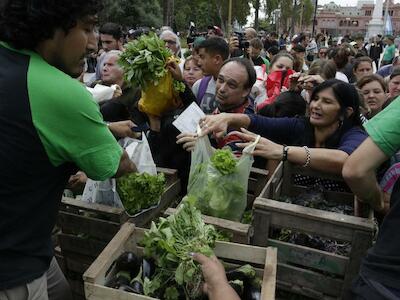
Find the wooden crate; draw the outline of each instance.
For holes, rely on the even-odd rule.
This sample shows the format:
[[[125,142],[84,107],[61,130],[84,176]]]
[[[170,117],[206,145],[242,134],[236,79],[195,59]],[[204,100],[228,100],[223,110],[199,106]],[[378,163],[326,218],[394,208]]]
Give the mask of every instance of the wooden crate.
[[[161,198],[160,204],[156,207],[145,212],[136,217],[132,218],[127,215],[124,209],[112,207],[100,204],[88,203],[75,199],[63,197],[58,218],[58,225],[62,232],[58,234],[58,240],[64,262],[67,280],[73,281],[80,281],[82,295],[83,289],[82,275],[115,235],[123,224],[129,220],[139,226],[144,226],[160,215],[167,208],[179,197],[180,189],[180,180],[178,179],[176,170],[157,168],[159,172],[163,172],[166,177],[166,189]],[[76,282],[76,286],[80,285]]]
[[[138,242],[142,239],[146,230],[138,228],[129,222],[123,225],[121,229],[83,276],[84,280],[86,298],[89,300],[112,299],[128,300],[129,299],[154,299],[154,298],[138,295],[107,287],[105,285],[115,273],[114,266],[114,262],[124,251],[131,251],[141,256],[143,252],[142,248],[138,246]],[[235,266],[248,263],[259,266],[255,268],[258,276],[263,276],[261,300],[270,300],[275,299],[276,262],[277,256],[276,249],[272,247],[265,248],[224,242],[216,242],[215,254],[221,259],[230,261],[229,266]]]
[[[260,246],[273,246],[278,248],[278,268],[277,287],[316,299],[350,299],[348,294],[352,281],[358,273],[361,261],[367,250],[371,246],[375,230],[375,224],[372,218],[364,218],[340,214],[277,201],[281,195],[294,196],[305,190],[305,187],[295,185],[292,181],[292,174],[300,174],[344,181],[340,177],[327,174],[322,174],[286,163],[281,163],[272,176],[264,189],[253,205],[253,225],[254,229],[253,244]],[[349,242],[351,246],[351,251],[348,257],[293,244],[270,239],[271,230],[275,228],[287,228],[333,240]],[[332,192],[326,192],[326,200],[339,204],[348,203],[352,204],[354,200],[354,195],[350,193]]]

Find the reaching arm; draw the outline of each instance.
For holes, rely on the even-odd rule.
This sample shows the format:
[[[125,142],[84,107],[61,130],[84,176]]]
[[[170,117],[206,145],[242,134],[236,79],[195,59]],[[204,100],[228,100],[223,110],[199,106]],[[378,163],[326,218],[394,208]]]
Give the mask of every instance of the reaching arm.
[[[137,170],[135,165],[130,159],[126,151],[124,150],[121,157],[120,161],[119,166],[116,173],[113,177],[117,177],[116,178],[124,175],[128,173],[136,172]]]
[[[384,208],[384,201],[385,197],[376,179],[375,171],[388,157],[372,140],[371,138],[367,138],[349,157],[345,163],[342,172],[345,179],[351,189],[362,201],[370,204],[375,210],[379,211]]]
[[[341,174],[343,165],[348,156],[346,152],[340,150],[317,148],[309,148],[308,150],[310,155],[308,163],[308,166],[315,170],[337,174]],[[283,145],[278,144],[264,138],[261,138],[256,147],[253,153],[254,156],[260,156],[270,160],[282,160],[283,156]],[[290,146],[288,149],[288,153],[287,160],[295,164],[301,165],[305,165],[307,161],[307,152],[304,147]],[[255,140],[256,135],[246,130],[242,129],[242,132],[237,134],[242,140],[248,142],[243,144],[239,144],[242,148]]]

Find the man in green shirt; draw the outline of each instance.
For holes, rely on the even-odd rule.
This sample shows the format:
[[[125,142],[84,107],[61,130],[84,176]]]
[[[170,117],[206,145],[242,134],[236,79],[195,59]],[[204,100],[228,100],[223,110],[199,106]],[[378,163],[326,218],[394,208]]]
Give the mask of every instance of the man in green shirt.
[[[43,1],[7,0],[2,3],[0,10],[0,208],[0,299],[24,300],[29,299],[71,299],[69,288],[53,256],[51,233],[55,223],[63,190],[70,175],[81,169],[92,179],[100,180],[134,171],[135,167],[126,153],[117,143],[110,129],[120,136],[131,135],[131,121],[113,124],[108,128],[102,118],[97,105],[86,90],[75,78],[83,72],[86,54],[96,41],[94,29],[99,2],[95,0]]]
[[[353,192],[358,196],[360,200],[369,204],[377,211],[384,210],[385,195],[378,184],[375,171],[384,162],[400,149],[400,101],[396,100],[366,124],[364,124],[369,136],[353,153],[347,160],[343,168],[343,175]],[[394,185],[390,201],[390,208],[383,221],[375,244],[368,252],[361,265],[358,279],[354,283],[353,289],[354,295],[351,299],[400,299],[400,235],[399,231],[400,225],[400,180],[397,180]]]
[[[392,63],[393,59],[394,59],[395,55],[396,48],[394,42],[394,37],[392,36],[387,36],[384,41],[386,44],[387,45],[384,51],[383,57],[382,59],[381,66],[387,65]]]

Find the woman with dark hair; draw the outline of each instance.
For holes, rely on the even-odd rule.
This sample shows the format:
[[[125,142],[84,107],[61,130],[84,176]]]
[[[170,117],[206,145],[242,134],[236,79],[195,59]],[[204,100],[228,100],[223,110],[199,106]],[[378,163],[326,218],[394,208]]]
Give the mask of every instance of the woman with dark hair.
[[[205,134],[212,133],[217,136],[223,135],[228,127],[242,128],[242,132],[237,134],[243,140],[249,142],[254,141],[257,133],[263,137],[258,144],[253,154],[267,159],[287,161],[320,171],[336,174],[341,174],[342,167],[346,159],[360,144],[367,136],[361,126],[359,107],[359,99],[357,91],[354,86],[335,79],[331,79],[324,82],[316,87],[312,93],[309,111],[309,118],[269,118],[256,115],[230,114],[222,114],[215,116],[207,116],[200,122]]]

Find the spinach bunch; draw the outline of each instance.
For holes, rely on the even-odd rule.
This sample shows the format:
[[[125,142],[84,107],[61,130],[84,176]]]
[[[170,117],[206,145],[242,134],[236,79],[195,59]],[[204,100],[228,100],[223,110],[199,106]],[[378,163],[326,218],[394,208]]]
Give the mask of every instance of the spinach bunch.
[[[201,288],[202,274],[200,266],[194,262],[192,258],[188,255],[191,252],[195,252],[210,256],[213,254],[213,250],[218,234],[214,227],[210,225],[206,225],[201,218],[201,213],[194,206],[195,199],[191,197],[186,197],[185,201],[180,205],[176,213],[166,218],[160,218],[157,226],[153,221],[150,229],[146,234],[142,241],[145,256],[153,258],[157,267],[155,275],[151,280],[145,280],[144,285],[145,295],[158,296],[157,291],[165,291],[163,295],[169,299],[172,294],[176,294],[174,290],[168,289],[166,291],[166,287],[177,284],[177,286],[182,288],[187,299],[195,299],[201,295]],[[169,298],[164,294],[168,293]]]
[[[117,179],[117,191],[128,214],[132,215],[144,209],[157,204],[165,188],[165,178],[163,173],[154,176],[147,173],[137,174],[139,173],[131,173]]]
[[[124,71],[125,80],[144,89],[151,83],[158,86],[160,79],[164,77],[167,73],[166,65],[168,61],[175,59],[169,49],[165,47],[165,42],[158,37],[155,33],[151,33],[148,35],[143,35],[138,39],[128,43],[120,57],[119,62]],[[174,81],[174,89],[178,92],[183,92],[185,89],[184,83],[178,81]]]

